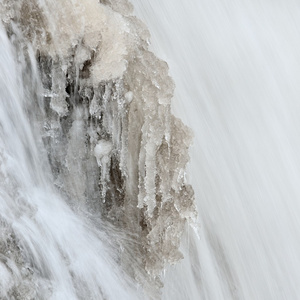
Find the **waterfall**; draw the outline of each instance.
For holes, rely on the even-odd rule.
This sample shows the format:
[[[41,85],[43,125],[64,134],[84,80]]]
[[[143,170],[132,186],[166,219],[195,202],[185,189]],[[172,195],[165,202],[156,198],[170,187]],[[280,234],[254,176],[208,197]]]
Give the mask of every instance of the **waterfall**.
[[[300,244],[299,217],[300,211],[299,108],[300,48],[299,37],[300,7],[295,0],[236,1],[204,0],[178,1],[134,0],[132,5],[128,0],[0,0],[0,300],[67,299],[209,299],[298,299],[300,283]]]
[[[169,63],[171,75],[176,83],[173,111],[194,131],[194,144],[191,150],[191,162],[188,169],[189,179],[195,191],[200,223],[199,238],[189,231],[186,237],[185,259],[167,274],[164,291],[165,299],[298,299],[300,274],[299,213],[300,179],[299,150],[299,80],[300,76],[299,59],[300,48],[299,37],[299,4],[295,1],[221,1],[217,0],[167,1],[134,1],[137,15],[144,20],[152,34],[152,50]]]
[[[1,235],[0,294],[1,299],[72,299],[81,298],[100,299],[104,298],[115,299],[119,297],[129,299],[138,298],[133,283],[125,276],[111,256],[108,238],[104,233],[99,232],[72,211],[51,184],[50,168],[43,156],[44,151],[39,151],[38,147],[43,147],[41,138],[33,128],[39,124],[31,110],[31,118],[28,117],[27,109],[35,109],[34,113],[39,114],[39,107],[31,104],[37,95],[39,80],[35,62],[27,62],[21,52],[17,53],[1,26],[0,41],[0,58],[1,74],[0,80],[1,90],[0,94],[1,102],[0,116],[1,132],[1,194],[0,198],[1,212]],[[32,51],[28,50],[28,56]]]

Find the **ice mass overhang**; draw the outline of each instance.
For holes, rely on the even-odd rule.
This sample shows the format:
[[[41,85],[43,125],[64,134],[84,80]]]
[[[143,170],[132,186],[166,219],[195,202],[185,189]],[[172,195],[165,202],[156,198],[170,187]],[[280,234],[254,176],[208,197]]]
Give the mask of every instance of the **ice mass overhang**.
[[[117,256],[124,270],[147,289],[161,288],[160,276],[163,269],[182,258],[179,248],[181,236],[187,221],[195,222],[197,216],[192,187],[185,180],[185,168],[189,158],[188,149],[192,139],[192,132],[171,113],[171,101],[175,85],[168,74],[168,65],[148,50],[149,33],[141,21],[132,15],[132,5],[126,1],[68,0],[64,1],[24,0],[5,0],[0,3],[1,19],[10,38],[27,56],[33,53],[38,67],[41,86],[40,93],[33,101],[42,103],[42,112],[37,120],[51,167],[53,182],[59,192],[74,210],[78,208],[100,218],[102,223],[121,231],[127,237],[115,242],[120,246]],[[32,108],[37,110],[37,103],[32,103]]]

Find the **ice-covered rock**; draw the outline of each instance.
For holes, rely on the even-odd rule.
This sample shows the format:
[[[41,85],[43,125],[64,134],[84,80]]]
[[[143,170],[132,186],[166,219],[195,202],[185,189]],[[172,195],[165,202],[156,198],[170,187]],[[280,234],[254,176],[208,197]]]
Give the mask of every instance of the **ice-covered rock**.
[[[175,84],[168,75],[168,66],[147,49],[149,34],[144,25],[131,14],[132,8],[128,1],[106,0],[101,1],[91,0],[81,1],[3,0],[0,4],[1,18],[12,39],[16,39],[16,31],[22,38],[22,43],[34,49],[42,83],[45,92],[43,104],[45,115],[42,121],[43,139],[51,166],[55,185],[73,207],[80,207],[95,216],[100,214],[103,222],[111,223],[128,237],[118,242],[123,250],[119,257],[125,270],[146,288],[160,288],[160,274],[167,264],[177,262],[182,256],[179,251],[180,240],[186,220],[194,220],[196,215],[192,189],[187,183],[183,174],[189,158],[188,150],[192,137],[190,130],[171,114],[170,104]]]

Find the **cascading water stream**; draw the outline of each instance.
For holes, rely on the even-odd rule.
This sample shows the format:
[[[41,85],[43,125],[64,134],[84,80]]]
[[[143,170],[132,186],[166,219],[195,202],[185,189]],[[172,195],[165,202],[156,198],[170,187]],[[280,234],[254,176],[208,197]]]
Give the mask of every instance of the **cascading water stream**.
[[[192,187],[187,183],[185,169],[192,132],[170,113],[174,86],[166,63],[156,58],[148,49],[149,33],[143,24],[132,15],[132,6],[125,0],[0,0],[0,7],[0,224],[0,300],[62,299],[227,299],[298,299],[300,280],[299,186],[300,170],[299,74],[300,66],[299,28],[300,12],[297,1],[230,1],[210,0],[134,1],[139,13],[150,27],[154,42],[152,48],[169,63],[177,85],[173,109],[193,130],[195,136],[189,172]],[[200,218],[198,227],[193,188],[195,193]]]
[[[38,88],[39,78],[35,77],[38,73],[34,64],[28,65],[24,59],[24,53],[17,53],[1,26],[0,33],[0,122],[1,126],[0,135],[1,181],[0,204],[1,242],[0,271],[0,299],[136,299],[137,295],[133,286],[116,264],[111,254],[107,237],[75,214],[53,188],[50,179],[50,168],[41,154],[46,152],[36,149],[43,146],[41,138],[33,128],[37,125],[37,121],[32,117],[29,122],[27,110],[37,91],[28,86],[24,85],[24,81],[30,81],[32,86]],[[37,107],[31,114],[40,114]]]
[[[222,1],[216,0],[172,1],[133,1],[139,17],[145,21],[152,34],[152,49],[170,64],[170,72],[176,83],[174,112],[192,128],[195,136],[188,173],[195,192],[202,227],[199,240],[191,235],[185,240],[191,249],[184,251],[186,258],[166,276],[164,293],[166,299],[199,299],[199,293],[203,299],[299,299],[300,273],[299,188],[300,170],[299,157],[300,141],[299,102],[300,54],[299,30],[300,10],[298,1]]]

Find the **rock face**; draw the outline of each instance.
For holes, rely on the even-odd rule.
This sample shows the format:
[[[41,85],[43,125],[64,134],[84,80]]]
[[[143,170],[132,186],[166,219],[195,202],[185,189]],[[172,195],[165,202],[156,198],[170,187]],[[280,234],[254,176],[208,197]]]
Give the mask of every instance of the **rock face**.
[[[111,224],[117,231],[122,231],[125,237],[117,242],[120,246],[120,259],[125,270],[147,289],[154,286],[160,288],[160,272],[170,263],[174,263],[183,257],[178,249],[184,226],[187,220],[195,221],[196,215],[192,188],[185,181],[185,167],[188,161],[188,150],[192,137],[190,130],[171,114],[170,107],[174,84],[168,73],[168,66],[147,50],[149,33],[142,23],[131,15],[133,7],[126,1],[105,0],[99,2],[95,0],[78,1],[2,0],[0,10],[2,21],[11,39],[33,50],[40,73],[43,97],[41,103],[44,113],[39,118],[40,129],[51,167],[54,184],[74,210],[87,211],[94,216],[100,216],[105,225]]]

